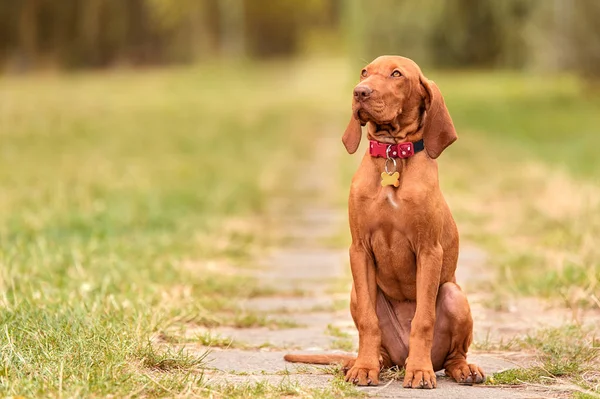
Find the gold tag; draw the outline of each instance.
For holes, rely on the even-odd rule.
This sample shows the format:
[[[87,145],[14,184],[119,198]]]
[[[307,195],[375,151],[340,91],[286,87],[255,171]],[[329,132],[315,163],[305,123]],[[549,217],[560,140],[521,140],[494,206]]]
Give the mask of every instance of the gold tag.
[[[391,185],[389,186],[399,187],[399,172],[397,171],[392,174],[391,175],[385,172],[382,172],[381,175],[382,180],[381,182],[381,186],[385,187],[386,186]]]

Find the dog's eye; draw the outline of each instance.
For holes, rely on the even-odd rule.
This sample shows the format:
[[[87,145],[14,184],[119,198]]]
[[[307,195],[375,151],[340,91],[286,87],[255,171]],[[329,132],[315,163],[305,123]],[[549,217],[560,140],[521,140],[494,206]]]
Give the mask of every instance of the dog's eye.
[[[361,76],[364,77],[368,76],[366,75],[368,74],[366,69],[363,69],[361,72]]]
[[[396,70],[394,70],[391,75],[393,77],[401,77],[402,75],[400,71]]]

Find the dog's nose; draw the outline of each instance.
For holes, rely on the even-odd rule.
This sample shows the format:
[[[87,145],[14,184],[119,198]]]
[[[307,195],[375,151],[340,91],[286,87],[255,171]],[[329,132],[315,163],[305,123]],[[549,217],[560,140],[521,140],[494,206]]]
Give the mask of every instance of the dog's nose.
[[[362,100],[369,98],[372,92],[371,88],[365,85],[358,85],[354,90],[354,97],[357,101]]]

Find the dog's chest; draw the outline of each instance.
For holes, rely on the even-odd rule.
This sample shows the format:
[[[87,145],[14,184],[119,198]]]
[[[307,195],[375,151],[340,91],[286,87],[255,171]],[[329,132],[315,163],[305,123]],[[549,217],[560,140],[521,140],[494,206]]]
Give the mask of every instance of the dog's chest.
[[[401,300],[414,300],[416,293],[416,258],[414,244],[418,227],[418,222],[415,218],[415,207],[419,208],[417,202],[412,193],[400,192],[396,188],[389,187],[383,189],[375,195],[366,200],[363,208],[358,210],[361,219],[361,224],[366,228],[361,231],[365,234],[362,238],[370,249],[376,265],[377,280],[380,287],[388,296]]]
[[[362,207],[353,211],[358,213],[363,225],[369,227],[365,230],[371,233],[381,230],[396,234],[405,232],[410,228],[410,224],[414,222],[414,210],[416,200],[408,193],[403,193],[399,190],[393,187],[384,187],[373,195],[367,196],[363,196]]]

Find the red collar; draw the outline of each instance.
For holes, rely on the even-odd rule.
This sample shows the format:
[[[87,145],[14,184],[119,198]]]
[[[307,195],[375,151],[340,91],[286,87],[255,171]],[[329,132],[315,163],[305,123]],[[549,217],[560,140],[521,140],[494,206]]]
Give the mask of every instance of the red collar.
[[[408,158],[421,151],[424,149],[424,144],[422,139],[413,143],[411,142],[404,142],[396,144],[387,144],[372,140],[370,140],[370,145],[369,152],[372,157],[393,158],[399,158],[403,159]]]

